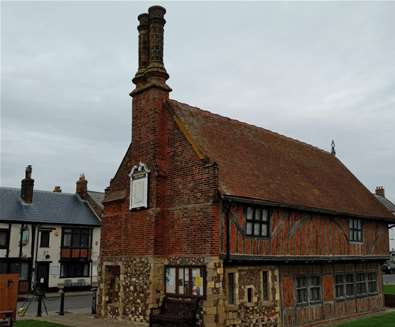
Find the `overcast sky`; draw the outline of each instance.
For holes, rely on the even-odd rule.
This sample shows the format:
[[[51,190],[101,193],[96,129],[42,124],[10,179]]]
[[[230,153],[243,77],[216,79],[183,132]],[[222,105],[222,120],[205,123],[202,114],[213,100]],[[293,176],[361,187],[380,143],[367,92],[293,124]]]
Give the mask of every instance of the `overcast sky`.
[[[258,125],[328,150],[332,139],[336,141],[337,156],[372,192],[376,185],[384,185],[388,198],[395,199],[395,3],[298,3],[232,2],[210,3],[191,3],[170,2],[161,4],[167,8],[165,34],[165,64],[170,76],[168,83],[173,89],[172,98],[227,116]],[[128,94],[133,88],[131,80],[137,70],[137,15],[145,11],[153,3],[107,2],[1,2],[1,186],[19,186],[26,165],[32,164],[36,189],[52,190],[54,185],[60,185],[65,192],[73,192],[79,173],[85,173],[91,190],[103,191],[119,165],[131,139],[131,99]]]

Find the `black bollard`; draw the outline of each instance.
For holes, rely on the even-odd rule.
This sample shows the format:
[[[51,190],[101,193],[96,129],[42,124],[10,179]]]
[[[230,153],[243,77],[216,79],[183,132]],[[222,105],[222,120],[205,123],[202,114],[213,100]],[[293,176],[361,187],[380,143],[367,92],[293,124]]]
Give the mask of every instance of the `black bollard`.
[[[96,314],[96,302],[97,288],[93,287],[91,290],[92,294],[92,303],[91,312],[92,314]]]
[[[42,300],[43,296],[41,292],[38,295],[37,313],[36,317],[41,317],[42,315]]]
[[[59,290],[60,296],[60,304],[59,315],[64,315],[64,300],[65,294],[63,289],[61,289]]]

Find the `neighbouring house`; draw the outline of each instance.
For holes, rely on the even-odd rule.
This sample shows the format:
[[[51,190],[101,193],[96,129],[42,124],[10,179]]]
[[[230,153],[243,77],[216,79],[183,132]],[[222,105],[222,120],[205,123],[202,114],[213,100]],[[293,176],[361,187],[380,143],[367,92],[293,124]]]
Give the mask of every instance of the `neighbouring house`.
[[[391,224],[389,230],[389,245],[391,257],[390,259],[385,266],[386,270],[389,272],[395,272],[395,224]],[[377,186],[375,190],[375,197],[392,213],[395,217],[395,204],[388,199],[385,195],[385,190],[383,186]]]
[[[155,6],[139,16],[139,68],[133,80],[135,88],[132,92],[132,141],[105,193],[99,271],[98,315],[148,324],[150,309],[159,307],[168,296],[186,300],[196,297],[200,302],[199,322],[205,326],[298,326],[383,310],[382,265],[388,258],[388,224],[395,222],[395,218],[344,165],[334,154],[288,137],[169,99],[170,88],[166,83],[168,76],[163,61],[164,8]]]
[[[28,166],[21,184],[21,188],[0,187],[0,273],[19,273],[19,293],[30,292],[37,281],[47,289],[56,289],[60,286],[67,288],[80,288],[87,287],[97,282],[97,264],[100,246],[100,231],[103,193],[88,191],[86,178],[82,174],[76,184],[76,194],[63,193],[60,187],[56,186],[53,192],[47,191],[34,190],[34,180],[31,176],[32,168]]]

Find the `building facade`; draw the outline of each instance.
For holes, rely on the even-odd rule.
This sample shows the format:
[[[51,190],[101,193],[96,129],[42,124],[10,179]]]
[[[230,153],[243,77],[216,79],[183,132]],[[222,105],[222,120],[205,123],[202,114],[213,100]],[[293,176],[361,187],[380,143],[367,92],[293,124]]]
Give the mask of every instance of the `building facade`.
[[[31,177],[31,166],[26,169],[26,176],[22,183],[21,189],[0,187],[0,273],[19,273],[19,293],[28,293],[38,282],[43,288],[55,290],[59,287],[72,288],[81,288],[90,286],[97,282],[97,264],[100,247],[100,222],[101,208],[100,198],[104,193],[88,192],[86,180],[82,175],[77,183],[77,192],[73,194],[62,193],[60,187],[55,187],[53,192],[33,190],[34,181]]]
[[[170,87],[165,83],[169,77],[163,63],[163,37],[165,9],[154,5],[147,14],[139,15],[139,67],[134,79],[132,118],[132,141],[114,177],[106,190],[102,223],[98,310],[98,315],[148,324],[150,309],[160,306],[166,296],[188,299],[200,298],[200,324],[206,326],[300,326],[383,309],[381,265],[388,257],[388,223],[395,222],[394,218],[333,154],[267,130],[224,117],[169,99]]]
[[[385,190],[383,186],[377,186],[375,190],[375,197],[392,213],[395,217],[395,204],[388,199],[385,195]],[[394,254],[392,255],[395,256],[395,226],[391,226],[389,230],[390,246],[390,252]]]

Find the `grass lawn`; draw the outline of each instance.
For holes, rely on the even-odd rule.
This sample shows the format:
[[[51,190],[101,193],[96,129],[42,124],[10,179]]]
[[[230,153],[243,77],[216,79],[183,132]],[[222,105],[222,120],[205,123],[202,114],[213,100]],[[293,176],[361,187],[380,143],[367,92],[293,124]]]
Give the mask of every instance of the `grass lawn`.
[[[49,322],[36,320],[18,320],[20,321],[16,321],[15,326],[18,327],[67,327],[67,326]]]
[[[395,296],[395,285],[384,285],[384,294],[394,294]]]
[[[364,318],[339,325],[336,327],[370,327],[374,326],[387,327],[393,327],[395,324],[395,312],[391,312],[385,314],[368,318]]]

